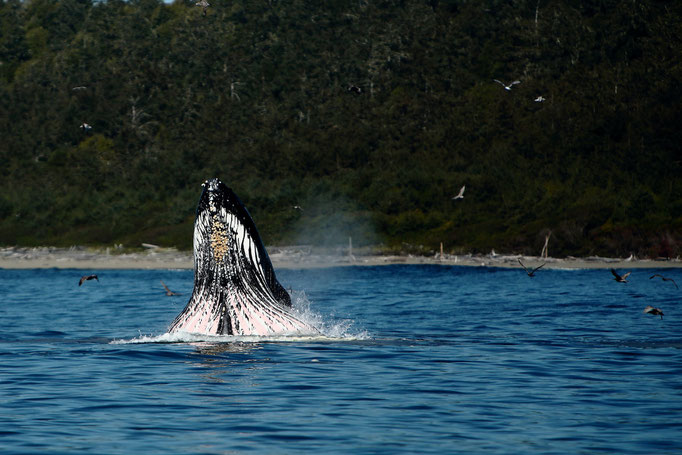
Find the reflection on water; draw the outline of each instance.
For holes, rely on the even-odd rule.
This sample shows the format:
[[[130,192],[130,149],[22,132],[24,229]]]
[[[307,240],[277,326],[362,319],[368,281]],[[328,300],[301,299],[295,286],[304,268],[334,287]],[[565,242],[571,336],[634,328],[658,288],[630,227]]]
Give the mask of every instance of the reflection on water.
[[[205,342],[194,342],[188,344],[195,347],[198,354],[208,356],[215,356],[227,353],[241,353],[260,348],[256,343],[232,342],[217,343]]]
[[[256,363],[263,363],[248,356],[243,355],[235,356],[235,354],[247,354],[262,348],[258,344],[241,342],[227,343],[226,342],[220,343],[201,342],[197,343],[188,343],[196,349],[189,358],[202,368],[200,376],[210,383],[222,383],[229,379],[234,382],[234,370],[239,369],[246,373],[251,369],[257,368]],[[244,364],[255,364],[250,367]]]

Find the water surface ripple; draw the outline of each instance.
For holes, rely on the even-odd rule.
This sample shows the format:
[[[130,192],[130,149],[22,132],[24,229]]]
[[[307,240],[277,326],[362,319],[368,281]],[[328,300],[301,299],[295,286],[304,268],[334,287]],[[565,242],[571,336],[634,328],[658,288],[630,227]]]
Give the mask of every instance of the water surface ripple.
[[[191,270],[95,270],[100,279],[78,286],[79,270],[0,270],[0,445],[4,453],[191,454],[256,453],[433,453],[540,454],[595,453],[621,454],[682,453],[682,350],[680,292],[670,283],[647,279],[655,270],[636,269],[626,285],[613,281],[608,270],[541,270],[533,280],[517,269],[403,265],[278,271],[278,278],[287,289],[292,288],[300,311],[323,330],[325,337],[260,339],[245,337],[172,338],[163,333],[188,300],[192,287]],[[663,319],[641,313],[647,304],[663,309]],[[158,280],[184,295],[166,297]],[[682,270],[666,269],[664,273],[682,284]]]

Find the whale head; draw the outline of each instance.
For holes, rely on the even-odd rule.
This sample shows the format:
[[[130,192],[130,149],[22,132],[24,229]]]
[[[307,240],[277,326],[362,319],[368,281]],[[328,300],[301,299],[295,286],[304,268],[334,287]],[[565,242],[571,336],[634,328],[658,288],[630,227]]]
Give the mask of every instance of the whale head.
[[[280,304],[291,306],[290,296],[277,280],[270,260],[251,216],[236,194],[226,185],[218,179],[214,178],[203,183],[203,191],[198,204],[194,229],[193,243],[195,267],[195,280],[208,280],[213,278],[214,272],[218,270],[226,272],[226,277],[234,277],[241,274],[247,274],[252,285],[264,283]]]
[[[233,191],[217,178],[204,182],[196,214],[193,239],[194,267],[194,287],[192,296],[187,305],[170,327],[170,331],[182,331],[207,334],[252,335],[265,335],[283,333],[314,333],[314,329],[294,317],[289,310],[292,299],[276,278],[273,267],[250,214]]]

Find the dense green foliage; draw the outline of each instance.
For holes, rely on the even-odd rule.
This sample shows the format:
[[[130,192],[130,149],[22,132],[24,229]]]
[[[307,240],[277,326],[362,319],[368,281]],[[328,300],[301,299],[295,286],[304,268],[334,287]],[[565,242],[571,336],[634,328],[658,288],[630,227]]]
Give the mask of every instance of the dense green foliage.
[[[435,249],[441,241],[449,251],[511,251],[538,254],[550,229],[550,254],[676,256],[682,248],[682,58],[682,2],[593,0],[212,0],[205,17],[194,2],[57,0],[0,0],[0,244],[136,244],[146,242],[189,248],[195,206],[204,180],[217,175],[245,201],[267,243],[346,243],[352,235],[354,244],[417,245]],[[509,91],[492,80],[522,81]],[[450,199],[466,184],[465,199]]]

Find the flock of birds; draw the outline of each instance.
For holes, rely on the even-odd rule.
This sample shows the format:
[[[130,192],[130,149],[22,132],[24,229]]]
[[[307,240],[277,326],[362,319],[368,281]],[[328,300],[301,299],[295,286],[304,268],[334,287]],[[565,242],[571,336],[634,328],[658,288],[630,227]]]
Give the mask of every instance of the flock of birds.
[[[613,280],[623,283],[627,283],[627,278],[632,272],[628,272],[622,275],[618,274],[616,270],[612,268],[611,272],[614,276]],[[643,311],[644,314],[658,315],[662,318],[664,314],[661,309],[650,306],[647,306]],[[679,289],[675,281],[671,278],[664,277],[660,274],[655,274],[651,276],[650,275],[649,279],[660,277],[664,281],[670,281],[674,284],[677,289]]]
[[[614,280],[620,283],[628,283],[627,279],[631,273],[631,271],[621,275],[614,269],[612,267],[610,270],[614,277]],[[529,277],[534,277],[536,272],[547,264],[545,263],[535,268],[529,268],[524,265],[520,259],[517,259],[519,263]],[[651,306],[647,306],[642,312],[646,314],[657,315],[662,318],[664,314],[661,309]],[[649,279],[660,277],[664,281],[669,281],[673,283],[678,290],[679,288],[674,280],[657,273],[649,277]]]
[[[537,267],[531,268],[526,267],[520,259],[517,259],[519,263],[529,277],[534,277],[536,272],[543,267],[547,263],[544,263]],[[611,272],[614,276],[615,281],[623,283],[627,283],[627,279],[631,272],[628,272],[622,275],[618,274],[615,269],[611,268]],[[645,314],[658,315],[662,318],[664,314],[661,309],[650,306],[647,306],[643,311]],[[674,280],[663,276],[659,274],[654,274],[649,279],[659,277],[664,281],[669,281],[673,283],[678,290],[679,288]],[[466,186],[462,185],[458,194],[451,198],[453,200],[463,199]],[[515,81],[508,85],[506,85],[496,79],[495,81],[503,85],[506,90],[511,90],[512,85],[519,83],[519,81]]]
[[[518,263],[521,265],[529,277],[534,277],[536,272],[543,267],[545,263],[535,268],[530,269],[523,264],[519,258]],[[507,91],[511,91],[513,86],[521,83],[521,80],[515,80],[507,84],[494,78],[494,82],[498,83]],[[664,314],[660,309],[651,306],[647,306],[643,312],[647,314],[658,315],[662,318]],[[626,273],[621,276],[614,269],[610,269],[617,282],[627,283],[627,278],[631,272]],[[206,9],[211,5],[205,0],[200,0],[194,4],[204,9],[202,15],[206,16]],[[454,200],[463,199],[466,187],[464,184],[457,194],[450,199]],[[90,275],[81,277],[79,283],[79,287],[86,280],[95,279],[99,281],[96,275]],[[670,281],[679,289],[677,285],[673,279],[664,277],[659,274],[653,274],[650,278],[660,277],[664,281]],[[181,295],[172,291],[161,281],[167,296]],[[348,88],[348,92],[361,93],[361,88],[353,85]],[[83,123],[80,127],[86,132],[90,131],[92,128],[89,124]],[[535,102],[542,102],[546,100],[543,96],[539,96],[534,99]],[[295,205],[292,209],[303,211],[300,205]],[[85,87],[74,87],[73,90],[85,89]]]
[[[534,277],[536,272],[546,265],[546,262],[535,268],[530,268],[523,264],[521,260],[517,259],[518,262],[524,270],[528,277]],[[621,275],[614,269],[612,267],[610,270],[614,277],[614,280],[620,283],[628,283],[627,279],[631,273],[631,271]],[[650,306],[646,306],[642,313],[660,316],[662,320],[664,314],[661,309]],[[85,281],[96,280],[99,282],[98,276],[94,274],[82,276],[79,281],[78,286],[81,286]],[[166,284],[161,279],[160,281],[165,291],[165,296],[178,296],[183,294],[175,292],[168,288]],[[648,278],[651,279],[658,277],[662,279],[662,281],[670,281],[678,290],[679,288],[674,279],[666,277],[657,273]],[[464,187],[461,188],[460,195],[464,192]]]
[[[529,277],[534,277],[536,272],[543,267],[546,263],[534,268],[529,268],[524,265],[520,259],[517,259],[519,263]],[[511,91],[514,86],[522,82],[519,80],[515,80],[509,83],[505,83],[497,79],[492,79],[497,83],[501,85],[506,91]],[[616,282],[627,283],[627,278],[631,272],[620,275],[612,267],[611,271]],[[660,309],[648,306],[643,311],[647,314],[658,315],[662,318],[664,314]],[[206,16],[207,8],[211,5],[205,0],[199,0],[194,5],[202,8],[202,15]],[[93,274],[84,276],[80,278],[79,287],[86,281],[91,280],[99,280],[97,276]],[[466,186],[464,184],[460,189],[458,194],[452,197],[452,200],[463,199]],[[171,290],[161,281],[163,287],[167,296],[182,295]],[[665,277],[659,274],[653,274],[650,278],[660,277],[664,281],[670,281],[679,289],[677,285],[673,279]],[[352,85],[347,90],[354,93],[362,93],[362,88]],[[79,126],[85,132],[89,132],[93,127],[85,122]],[[542,102],[547,99],[540,95],[533,100],[536,102]],[[73,87],[74,91],[87,89],[83,86]],[[304,210],[296,204],[293,208],[300,211]]]
[[[497,79],[492,79],[497,83],[501,85],[506,91],[511,91],[513,86],[521,83],[521,80],[515,80],[507,84]],[[199,0],[194,5],[202,8],[202,15],[206,16],[207,8],[211,5],[205,0]],[[351,93],[360,94],[362,93],[362,88],[355,85],[351,85],[347,87],[347,91]],[[79,126],[86,134],[92,130],[92,126],[85,122],[84,122]],[[534,102],[543,102],[547,99],[540,95],[534,99]],[[87,86],[78,86],[71,89],[74,91],[86,90]],[[463,188],[459,195],[452,199],[458,199],[463,197]]]

